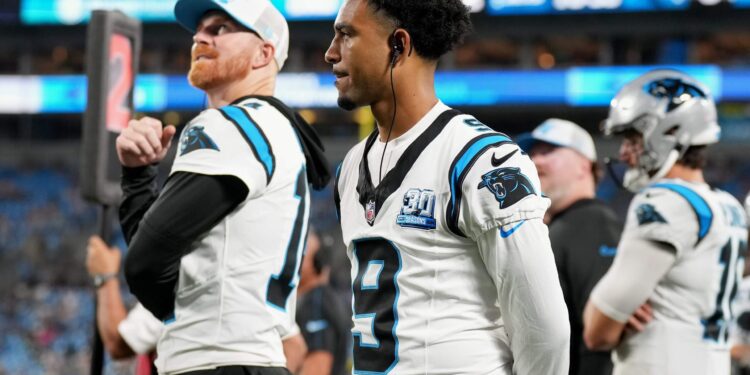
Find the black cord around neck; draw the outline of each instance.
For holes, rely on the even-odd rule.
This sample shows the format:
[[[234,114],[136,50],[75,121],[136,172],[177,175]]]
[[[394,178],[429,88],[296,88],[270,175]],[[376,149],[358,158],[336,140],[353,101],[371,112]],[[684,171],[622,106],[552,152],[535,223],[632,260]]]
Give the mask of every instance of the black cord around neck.
[[[393,111],[391,123],[388,132],[383,151],[381,158],[379,169],[379,174],[378,185],[382,180],[382,171],[383,163],[387,148],[388,144],[395,121],[397,109],[397,103],[394,83],[393,74],[394,65],[397,58],[398,54],[394,53],[391,63],[390,70],[390,81],[392,90],[393,104]]]

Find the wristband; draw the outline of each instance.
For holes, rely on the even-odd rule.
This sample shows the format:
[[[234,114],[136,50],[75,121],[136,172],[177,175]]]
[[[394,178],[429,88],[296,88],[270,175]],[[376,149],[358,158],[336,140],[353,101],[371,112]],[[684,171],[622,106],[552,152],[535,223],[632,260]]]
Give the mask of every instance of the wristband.
[[[111,279],[115,278],[118,275],[115,273],[106,273],[102,274],[95,274],[93,277],[93,283],[96,289],[100,288],[105,283]]]

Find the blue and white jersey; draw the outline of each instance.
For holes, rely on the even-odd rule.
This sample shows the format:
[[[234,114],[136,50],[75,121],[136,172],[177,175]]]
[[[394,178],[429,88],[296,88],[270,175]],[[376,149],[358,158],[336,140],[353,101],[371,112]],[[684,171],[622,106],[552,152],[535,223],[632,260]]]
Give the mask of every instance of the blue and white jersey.
[[[648,324],[643,332],[626,336],[614,352],[615,374],[728,374],[730,366],[728,339],[728,329],[732,319],[732,303],[741,281],[748,236],[747,222],[741,204],[729,194],[700,183],[692,183],[675,179],[663,179],[651,185],[636,195],[630,206],[623,238],[634,237],[670,244],[676,251],[675,264],[663,275],[649,298],[654,310],[654,320]],[[648,259],[643,259],[643,267],[648,267]]]
[[[512,374],[515,367],[533,369],[532,363],[518,364],[511,347],[524,342],[524,335],[533,330],[538,314],[553,312],[556,324],[569,332],[566,312],[543,217],[550,202],[541,196],[539,180],[533,163],[507,136],[493,131],[470,115],[461,114],[439,103],[408,131],[388,144],[383,164],[382,182],[378,168],[385,144],[374,134],[350,150],[338,171],[335,192],[344,239],[352,265],[353,319],[353,357],[355,374]],[[502,242],[511,238],[515,241],[531,241],[539,245],[540,260],[530,268],[543,267],[541,283],[505,282],[502,277],[524,272],[529,265],[514,263],[509,253],[519,251],[515,242]],[[555,355],[534,357],[545,374],[567,374],[568,347],[563,344]],[[529,315],[513,312],[515,318],[531,326],[511,325],[501,311],[513,311],[512,304]],[[516,287],[513,296],[524,302],[509,302],[498,289]],[[479,246],[485,237],[498,247]]]
[[[248,187],[248,196],[237,208],[191,246],[190,252],[181,259],[174,320],[167,323],[157,349],[158,357],[156,363],[160,373],[177,373],[225,365],[286,366],[281,340],[292,329],[295,316],[298,272],[306,238],[309,209],[309,197],[304,155],[296,133],[288,119],[271,104],[256,98],[246,98],[226,107],[204,111],[188,124],[181,137],[178,151],[171,173],[186,172],[208,175],[230,175],[238,177]]]

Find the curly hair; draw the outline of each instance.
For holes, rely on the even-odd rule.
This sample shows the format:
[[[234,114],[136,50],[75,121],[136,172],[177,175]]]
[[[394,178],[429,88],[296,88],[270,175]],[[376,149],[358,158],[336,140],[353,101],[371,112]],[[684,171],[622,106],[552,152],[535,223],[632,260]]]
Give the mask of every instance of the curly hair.
[[[367,0],[370,6],[374,7],[375,12],[383,11],[387,17],[393,20],[398,28],[402,28],[408,31],[417,54],[429,60],[436,60],[459,44],[472,28],[469,16],[469,8],[460,0]]]

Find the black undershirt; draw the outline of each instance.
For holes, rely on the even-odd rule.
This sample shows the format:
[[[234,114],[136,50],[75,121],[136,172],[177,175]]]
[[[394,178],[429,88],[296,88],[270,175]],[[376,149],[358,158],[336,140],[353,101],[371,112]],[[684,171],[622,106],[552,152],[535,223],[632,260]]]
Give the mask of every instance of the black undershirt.
[[[124,263],[125,276],[131,291],[145,307],[158,318],[164,320],[170,317],[173,311],[181,257],[188,253],[191,244],[206,233],[247,198],[248,189],[240,179],[234,176],[212,176],[178,171],[169,177],[160,194],[156,183],[157,169],[154,165],[136,168],[123,168],[122,184],[123,198],[120,208],[120,221],[129,249]]]

